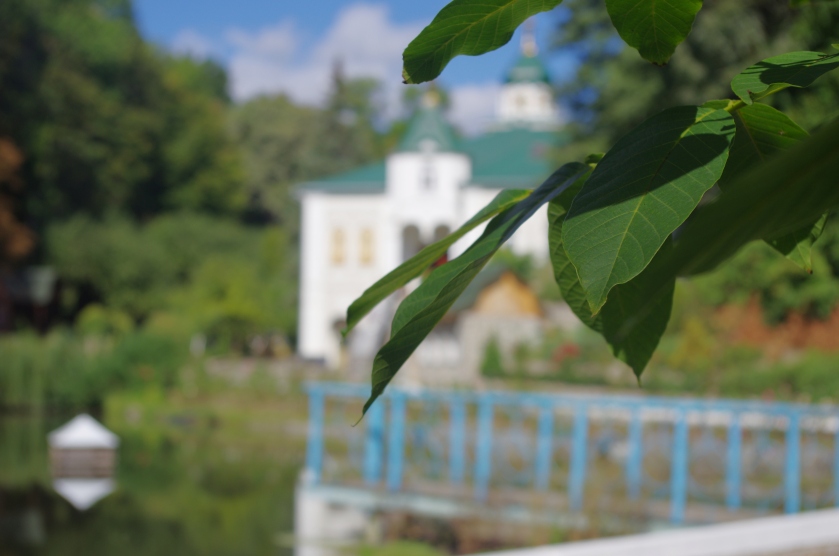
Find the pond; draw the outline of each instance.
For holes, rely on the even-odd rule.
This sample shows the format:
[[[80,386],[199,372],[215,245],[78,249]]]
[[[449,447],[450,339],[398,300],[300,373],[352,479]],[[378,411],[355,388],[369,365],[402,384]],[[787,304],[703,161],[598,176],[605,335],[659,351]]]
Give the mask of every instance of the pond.
[[[254,400],[219,394],[212,399],[191,400],[110,399],[103,414],[95,416],[120,437],[115,491],[84,512],[78,511],[52,488],[46,434],[68,420],[72,415],[26,416],[0,415],[0,556],[57,555],[67,556],[176,554],[181,555],[288,555],[292,554],[294,489],[305,451],[305,427],[298,426],[305,417],[305,401],[295,396]]]

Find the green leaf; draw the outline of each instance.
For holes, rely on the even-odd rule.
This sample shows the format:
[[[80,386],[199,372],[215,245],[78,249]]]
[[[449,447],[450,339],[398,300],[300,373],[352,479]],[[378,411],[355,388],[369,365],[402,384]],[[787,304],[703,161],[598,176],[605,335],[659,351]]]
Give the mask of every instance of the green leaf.
[[[421,285],[404,299],[397,310],[392,323],[390,340],[378,351],[373,363],[371,396],[364,405],[364,414],[381,394],[404,363],[494,254],[537,209],[587,174],[589,170],[587,166],[579,163],[571,163],[561,167],[528,197],[491,220],[484,232],[462,255],[435,269]]]
[[[648,120],[624,137],[606,154],[573,202],[562,231],[566,251],[577,270],[593,313],[597,313],[606,301],[608,293],[615,285],[627,282],[639,274],[649,263],[673,231],[682,224],[696,207],[705,192],[713,186],[722,174],[736,126],[729,112],[703,107],[680,107],[667,110]]]
[[[450,60],[459,55],[479,55],[497,49],[510,41],[516,28],[532,15],[550,10],[560,4],[562,0],[454,0],[441,10],[431,23],[408,45],[403,54],[403,82],[414,84],[432,80],[439,76]]]
[[[732,113],[736,124],[736,134],[725,170],[719,182],[720,188],[724,190],[740,174],[757,164],[763,163],[778,153],[791,147],[808,137],[808,133],[783,113],[769,106],[761,104],[751,104]],[[766,241],[773,247],[807,272],[812,272],[811,247],[821,234],[826,218],[822,217],[816,222],[782,237]]]
[[[377,305],[391,294],[415,278],[419,276],[435,262],[441,258],[456,241],[481,224],[519,202],[532,193],[528,190],[503,190],[491,202],[459,228],[448,236],[426,247],[375,283],[350,305],[347,312],[346,327],[341,333],[345,336]]]
[[[613,24],[624,41],[629,45],[637,49],[642,57],[655,64],[661,65],[666,64],[677,47],[689,34],[696,15],[702,7],[702,0],[606,0],[606,6]]]
[[[839,173],[839,119],[827,125],[812,137],[737,178],[727,191],[699,209],[681,230],[673,249],[656,258],[649,267],[651,279],[654,283],[648,290],[646,305],[637,311],[637,320],[629,324],[630,329],[642,322],[646,313],[653,311],[661,296],[666,295],[673,276],[689,276],[711,270],[751,241],[789,233],[799,229],[819,218],[826,212],[839,207],[839,190],[836,186]]]
[[[648,269],[627,283],[614,287],[601,311],[596,315],[592,315],[576,270],[567,255],[562,243],[562,227],[567,211],[576,192],[574,188],[569,188],[550,203],[548,211],[550,255],[556,281],[567,304],[582,322],[595,331],[601,333],[612,349],[614,356],[628,364],[639,379],[654,352],[667,326],[671,314],[675,277],[671,281],[671,290],[658,298],[657,305],[636,323],[635,320],[646,303],[649,288],[656,285],[656,281],[649,279]],[[673,241],[667,239],[657,258],[669,251]]]
[[[736,126],[736,133],[724,172],[718,184],[723,189],[742,172],[757,164],[765,162],[779,152],[788,149],[810,135],[783,113],[769,106],[762,104],[754,104],[742,108],[732,113]]]
[[[661,265],[663,273],[689,276],[713,269],[750,241],[781,236],[801,229],[820,219],[824,213],[839,206],[839,188],[836,183],[839,172],[839,119],[827,125],[816,134],[764,164],[745,173],[727,188],[726,192],[698,210],[681,231],[672,253]]]
[[[793,232],[784,235],[778,238],[765,240],[770,245],[790,260],[812,275],[813,270],[812,259],[812,247],[821,235],[828,217],[827,212],[814,223],[803,227]]]
[[[732,80],[732,91],[748,105],[778,90],[790,87],[806,87],[813,83],[817,78],[839,66],[839,54],[831,55],[815,52],[804,52],[789,53],[766,59],[746,69]]]

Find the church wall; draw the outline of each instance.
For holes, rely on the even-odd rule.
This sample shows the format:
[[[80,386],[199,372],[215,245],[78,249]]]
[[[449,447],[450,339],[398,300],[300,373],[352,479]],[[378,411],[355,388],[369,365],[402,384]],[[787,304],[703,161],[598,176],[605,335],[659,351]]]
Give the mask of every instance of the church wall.
[[[451,230],[459,223],[458,214],[459,196],[460,188],[469,181],[471,174],[471,162],[467,156],[457,153],[429,153],[410,152],[391,155],[387,162],[387,194],[394,218],[402,227],[414,225],[419,228],[422,242],[426,244],[432,242],[435,228],[442,225],[447,226]]]
[[[547,207],[543,206],[518,230],[508,242],[507,247],[517,254],[524,255],[530,254],[540,261],[546,261],[549,257],[547,235],[548,230],[547,219]],[[489,203],[501,190],[475,187],[463,189],[462,213],[458,221],[458,225],[462,224]],[[451,251],[453,256],[457,256],[467,249],[482,233],[486,225],[482,225],[468,234],[454,245]]]
[[[499,95],[498,108],[499,122],[526,122],[541,123],[547,126],[555,124],[558,118],[558,112],[554,102],[552,89],[549,85],[538,83],[521,83],[517,84],[508,84],[503,87]]]
[[[298,352],[304,357],[325,360],[328,366],[335,367],[341,364],[340,329],[345,318],[347,307],[367,288],[399,262],[393,258],[398,249],[394,246],[396,232],[386,210],[386,202],[383,195],[332,195],[310,192],[302,197],[302,225],[299,338]]]
[[[547,205],[542,205],[528,221],[524,223],[508,242],[508,246],[514,253],[522,255],[530,254],[538,261],[547,261],[549,257],[548,226]]]

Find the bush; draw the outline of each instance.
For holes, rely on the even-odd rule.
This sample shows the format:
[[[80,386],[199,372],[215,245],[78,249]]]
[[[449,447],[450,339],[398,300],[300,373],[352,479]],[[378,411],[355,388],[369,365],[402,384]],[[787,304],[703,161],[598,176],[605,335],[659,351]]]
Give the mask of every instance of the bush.
[[[188,360],[187,344],[173,337],[142,331],[128,333],[122,336],[81,336],[65,331],[55,331],[43,338],[30,334],[19,334],[0,339],[0,360],[4,362],[0,370],[0,408],[38,411],[44,409],[83,409],[99,406],[107,393],[116,390],[136,390],[150,388],[170,388],[175,386],[178,372]]]
[[[493,337],[487,343],[485,349],[484,357],[481,364],[481,371],[482,375],[488,378],[496,378],[505,376],[506,372],[503,361],[503,356],[497,338]]]

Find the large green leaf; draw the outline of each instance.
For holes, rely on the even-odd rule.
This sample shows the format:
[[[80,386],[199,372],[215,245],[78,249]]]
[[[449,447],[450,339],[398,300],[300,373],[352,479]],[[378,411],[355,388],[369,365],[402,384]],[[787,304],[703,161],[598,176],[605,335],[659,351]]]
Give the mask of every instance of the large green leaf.
[[[680,107],[667,110],[648,120],[620,140],[605,156],[573,202],[562,231],[566,251],[577,270],[593,313],[599,312],[613,286],[630,281],[646,267],[673,231],[682,224],[696,207],[705,192],[713,186],[722,174],[736,126],[729,112],[703,107]]]
[[[675,276],[671,281],[671,291],[657,298],[656,306],[636,322],[639,312],[647,302],[648,289],[657,285],[655,281],[649,280],[648,269],[627,283],[614,287],[601,311],[596,316],[592,314],[576,271],[566,253],[562,243],[562,225],[575,193],[574,188],[569,188],[550,203],[548,211],[550,255],[556,281],[567,304],[583,323],[601,334],[611,347],[614,355],[628,364],[639,378],[655,350],[667,326],[671,313]],[[664,256],[669,250],[672,243],[668,238],[657,257]]]
[[[423,283],[403,300],[396,312],[392,323],[390,340],[378,351],[373,363],[371,396],[363,407],[365,413],[409,357],[494,254],[537,209],[587,174],[589,170],[587,166],[579,163],[565,164],[528,197],[503,212],[490,221],[482,235],[462,255],[435,269]]]
[[[738,177],[725,193],[697,210],[695,214],[681,230],[673,249],[656,258],[648,269],[652,285],[647,291],[645,306],[638,310],[636,320],[627,325],[631,328],[642,322],[646,313],[654,311],[661,296],[666,296],[673,276],[689,276],[712,270],[751,241],[789,233],[801,228],[839,205],[839,119],[827,125],[812,137]]]
[[[676,48],[689,34],[696,15],[702,7],[702,0],[606,0],[607,9],[613,24],[624,41],[629,45],[637,49],[642,57],[656,64],[662,65],[668,62]]]
[[[450,60],[459,55],[478,55],[497,49],[510,41],[516,28],[532,15],[550,10],[560,4],[562,0],[454,0],[441,10],[431,23],[409,44],[403,54],[403,78],[406,83],[420,83],[432,80],[439,76]]]
[[[695,215],[682,229],[672,252],[659,266],[660,276],[674,275],[689,276],[713,269],[750,241],[781,236],[798,230],[822,217],[824,213],[839,206],[839,119],[829,124],[813,136],[767,162],[740,176],[725,193],[696,211]]]
[[[346,327],[343,332],[345,336],[357,325],[359,321],[377,305],[391,294],[421,274],[444,255],[453,244],[471,230],[530,195],[531,190],[505,190],[500,193],[485,207],[454,232],[437,242],[430,245],[386,275],[370,287],[348,307]]]
[[[732,91],[747,104],[751,104],[755,101],[777,90],[792,87],[807,87],[820,76],[839,67],[839,54],[827,55],[822,53],[805,51],[788,53],[766,59],[746,69],[732,80]]]
[[[765,240],[770,245],[786,257],[809,273],[813,273],[812,254],[812,249],[814,244],[818,240],[822,233],[828,217],[828,213],[825,213],[813,223],[777,238]]]
[[[736,124],[736,134],[725,170],[719,182],[720,187],[724,190],[741,173],[757,164],[765,162],[780,151],[787,149],[808,137],[808,133],[783,113],[769,106],[761,104],[751,104],[732,113]],[[807,272],[812,272],[812,246],[821,234],[826,218],[822,217],[816,222],[782,237],[768,240],[769,244]]]
[[[755,104],[738,109],[732,113],[736,126],[736,134],[724,172],[718,184],[723,189],[734,179],[744,171],[757,164],[765,162],[779,152],[790,148],[809,136],[809,134],[783,113],[769,106],[762,104]]]

